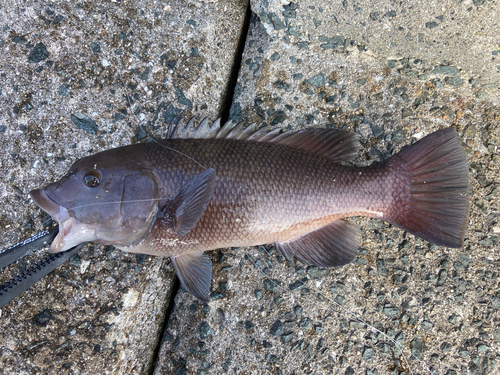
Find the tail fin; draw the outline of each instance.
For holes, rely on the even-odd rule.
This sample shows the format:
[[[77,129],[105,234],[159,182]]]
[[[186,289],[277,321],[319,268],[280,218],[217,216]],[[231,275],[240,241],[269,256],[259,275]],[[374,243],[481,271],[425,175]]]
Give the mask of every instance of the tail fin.
[[[431,134],[391,158],[387,162],[396,174],[396,192],[394,205],[383,215],[385,220],[407,231],[435,244],[455,248],[462,247],[468,220],[469,201],[466,195],[469,189],[468,177],[469,171],[465,155],[454,128],[447,128]]]

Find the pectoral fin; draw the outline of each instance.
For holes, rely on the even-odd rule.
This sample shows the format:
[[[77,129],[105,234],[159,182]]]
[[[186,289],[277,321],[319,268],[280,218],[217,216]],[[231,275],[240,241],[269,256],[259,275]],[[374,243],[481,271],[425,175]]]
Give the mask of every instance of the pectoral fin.
[[[214,193],[215,181],[216,177],[215,170],[211,168],[206,170],[190,179],[175,196],[161,211],[159,218],[164,226],[170,227],[179,236],[185,236],[195,226],[205,211]]]
[[[197,252],[179,256],[172,256],[171,260],[177,275],[182,285],[185,289],[196,297],[204,302],[209,302],[209,297],[212,274],[212,263],[208,256],[202,252]]]
[[[287,242],[276,243],[276,247],[287,259],[291,259],[292,255],[305,264],[326,267],[342,266],[352,261],[356,255],[361,242],[361,233],[358,226],[354,223],[339,219],[324,227]]]

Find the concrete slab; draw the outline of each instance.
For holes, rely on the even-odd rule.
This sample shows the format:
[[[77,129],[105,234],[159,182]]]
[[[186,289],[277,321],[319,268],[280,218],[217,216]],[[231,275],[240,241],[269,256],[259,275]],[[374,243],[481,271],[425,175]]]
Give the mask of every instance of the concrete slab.
[[[185,293],[176,296],[176,305],[166,329],[155,373],[243,374],[411,374],[498,373],[500,329],[499,324],[498,180],[500,123],[497,108],[499,100],[498,19],[499,3],[478,1],[428,1],[419,3],[298,1],[252,1],[253,13],[231,112],[233,119],[262,122],[285,129],[331,126],[355,131],[361,136],[362,150],[354,165],[366,165],[388,157],[423,136],[444,127],[455,126],[463,142],[471,168],[471,209],[470,224],[463,250],[435,246],[377,220],[356,219],[363,229],[363,245],[353,264],[337,269],[327,270],[288,264],[270,247],[228,250],[213,254],[214,272],[212,301],[204,306]]]
[[[247,5],[244,1],[138,1],[41,2],[31,1],[20,3],[2,2],[0,18],[0,53],[1,106],[0,117],[1,171],[0,194],[2,201],[0,247],[8,246],[39,231],[51,221],[27,199],[27,193],[64,175],[74,160],[101,150],[145,140],[146,134],[160,137],[164,135],[166,124],[191,115],[219,117],[224,102]],[[164,322],[174,278],[171,266],[165,259],[124,254],[110,247],[92,246],[84,249],[68,263],[0,310],[0,373],[34,374],[45,373],[147,373],[152,367],[156,347]],[[2,272],[0,282],[6,281],[20,269],[24,269],[41,256],[42,252]]]

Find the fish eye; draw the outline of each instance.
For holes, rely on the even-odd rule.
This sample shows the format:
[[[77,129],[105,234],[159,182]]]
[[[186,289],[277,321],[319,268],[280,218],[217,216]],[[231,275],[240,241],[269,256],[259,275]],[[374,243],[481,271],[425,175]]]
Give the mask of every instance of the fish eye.
[[[101,175],[99,171],[93,169],[87,171],[83,179],[86,186],[91,187],[96,187],[100,184],[101,180]]]

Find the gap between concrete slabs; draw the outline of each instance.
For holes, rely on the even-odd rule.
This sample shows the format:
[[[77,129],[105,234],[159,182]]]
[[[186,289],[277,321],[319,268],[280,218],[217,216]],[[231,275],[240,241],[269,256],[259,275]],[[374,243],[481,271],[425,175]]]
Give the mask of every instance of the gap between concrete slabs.
[[[230,110],[233,102],[234,92],[241,65],[245,44],[246,38],[248,31],[251,14],[250,8],[248,3],[240,36],[239,42],[236,48],[233,63],[231,69],[231,74],[229,78],[225,98],[221,104],[220,113],[221,122],[224,123],[229,120]],[[181,287],[178,278],[176,278],[176,282],[174,287],[172,287],[172,292],[165,317],[164,323],[162,327],[161,336],[154,353],[153,362],[155,365],[157,362],[161,347],[161,343],[165,340],[166,328],[171,315],[174,310],[175,304],[175,298]],[[156,371],[152,366],[151,371],[151,375]]]

